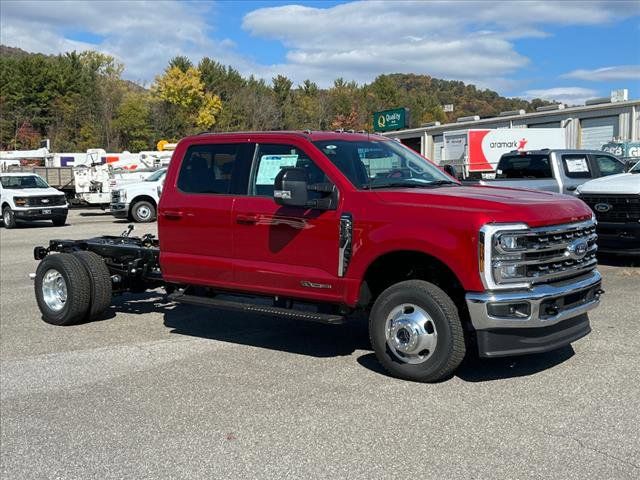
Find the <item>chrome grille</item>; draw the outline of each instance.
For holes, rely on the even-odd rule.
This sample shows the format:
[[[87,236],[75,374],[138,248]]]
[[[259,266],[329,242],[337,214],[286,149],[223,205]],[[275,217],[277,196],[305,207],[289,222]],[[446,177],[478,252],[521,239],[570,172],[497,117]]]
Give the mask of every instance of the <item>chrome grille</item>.
[[[111,203],[119,203],[120,201],[120,192],[116,190],[117,191],[112,191],[111,196]]]
[[[531,283],[546,283],[584,274],[594,269],[597,265],[596,224],[592,219],[585,222],[524,230],[516,233],[518,248],[507,252],[496,243],[495,247],[499,253],[497,266],[514,265],[524,269],[522,278],[512,280],[513,282],[526,280]],[[512,282],[496,277],[496,282],[504,284]]]

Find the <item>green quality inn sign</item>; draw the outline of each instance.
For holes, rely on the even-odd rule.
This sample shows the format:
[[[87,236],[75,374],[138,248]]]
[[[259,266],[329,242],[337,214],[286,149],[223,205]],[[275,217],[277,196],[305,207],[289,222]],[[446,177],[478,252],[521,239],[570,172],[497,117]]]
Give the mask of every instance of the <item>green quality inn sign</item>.
[[[396,130],[408,127],[409,123],[409,109],[405,108],[400,108],[396,109],[388,110],[373,113],[373,130],[379,132]]]

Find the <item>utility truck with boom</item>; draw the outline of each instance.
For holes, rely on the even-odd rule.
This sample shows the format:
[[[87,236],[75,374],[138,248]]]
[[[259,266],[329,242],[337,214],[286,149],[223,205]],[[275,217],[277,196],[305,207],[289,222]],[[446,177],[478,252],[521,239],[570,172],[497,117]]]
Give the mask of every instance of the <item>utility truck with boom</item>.
[[[34,258],[40,261],[35,276],[35,293],[44,321],[62,326],[98,318],[109,305],[113,293],[164,287],[175,302],[340,325],[356,312],[368,314],[370,340],[378,360],[391,375],[417,381],[438,381],[453,374],[470,346],[486,357],[542,352],[564,346],[591,332],[587,312],[599,305],[602,279],[596,268],[596,226],[591,210],[580,200],[559,194],[482,186],[464,186],[429,161],[395,141],[378,135],[308,131],[205,134],[185,138],[178,144],[166,176],[158,208],[158,237],[104,236],[86,239],[56,239],[34,249]]]

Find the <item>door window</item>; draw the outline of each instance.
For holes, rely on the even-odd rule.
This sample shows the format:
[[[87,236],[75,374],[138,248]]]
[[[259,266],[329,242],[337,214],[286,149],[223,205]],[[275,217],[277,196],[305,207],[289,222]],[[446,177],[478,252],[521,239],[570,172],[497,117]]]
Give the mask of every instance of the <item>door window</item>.
[[[614,158],[610,156],[604,155],[595,155],[595,159],[599,169],[602,176],[607,176],[622,173],[624,173],[624,166],[621,162]]]
[[[586,155],[562,155],[562,161],[565,174],[568,178],[584,179],[585,178],[592,178],[592,176],[588,160]]]
[[[256,163],[251,184],[251,194],[259,196],[273,196],[275,178],[281,169],[285,167],[295,167],[304,169],[307,173],[307,180],[308,184],[320,183],[328,181],[322,170],[319,169],[305,152],[299,148],[288,144],[259,144],[256,159]],[[316,198],[316,192],[309,191],[309,196],[311,199]]]
[[[193,145],[188,148],[180,169],[177,185],[179,190],[186,193],[209,194],[247,194],[247,190],[251,161],[252,161],[255,144],[241,143],[243,144],[215,144]]]

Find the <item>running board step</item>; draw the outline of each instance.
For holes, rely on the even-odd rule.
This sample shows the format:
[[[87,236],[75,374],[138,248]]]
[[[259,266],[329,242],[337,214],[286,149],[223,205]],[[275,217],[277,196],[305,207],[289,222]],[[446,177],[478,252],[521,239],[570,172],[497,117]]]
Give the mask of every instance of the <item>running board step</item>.
[[[168,298],[172,301],[179,303],[218,308],[231,310],[273,315],[291,319],[336,325],[344,324],[346,320],[344,316],[333,314],[329,314],[289,309],[271,306],[246,303],[201,296],[184,294],[179,292],[171,293]]]

